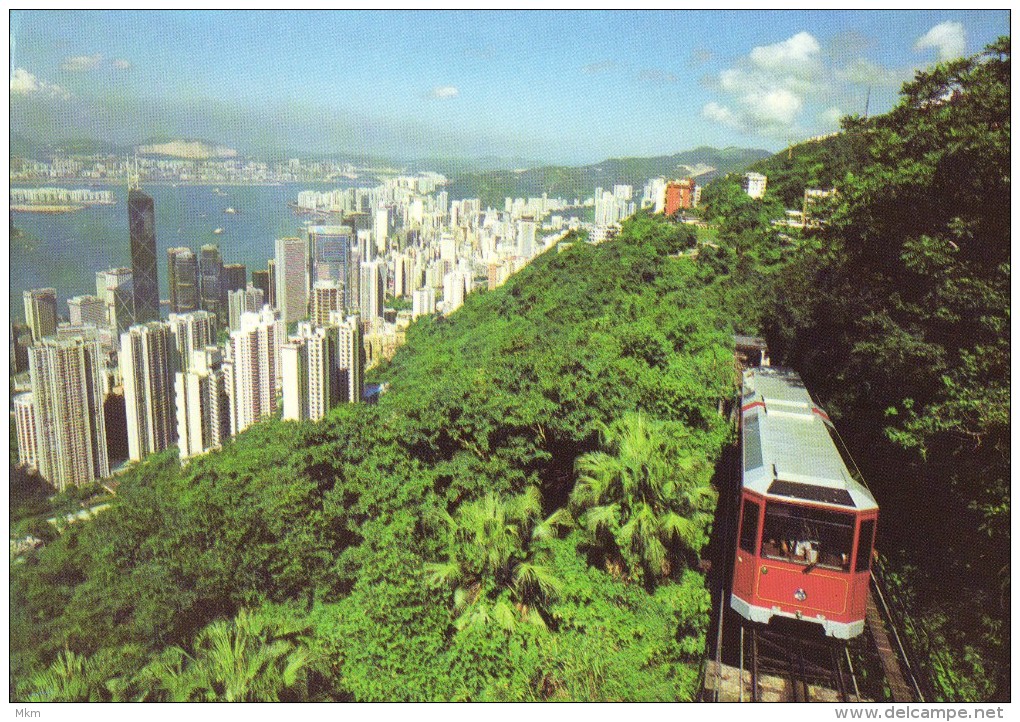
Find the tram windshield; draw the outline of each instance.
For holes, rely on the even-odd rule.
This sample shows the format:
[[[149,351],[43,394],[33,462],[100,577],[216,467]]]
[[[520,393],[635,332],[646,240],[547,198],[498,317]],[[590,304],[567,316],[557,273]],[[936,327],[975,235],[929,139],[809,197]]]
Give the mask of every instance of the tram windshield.
[[[854,516],[850,514],[778,502],[767,502],[762,540],[762,557],[781,560],[797,564],[849,571],[854,531]]]

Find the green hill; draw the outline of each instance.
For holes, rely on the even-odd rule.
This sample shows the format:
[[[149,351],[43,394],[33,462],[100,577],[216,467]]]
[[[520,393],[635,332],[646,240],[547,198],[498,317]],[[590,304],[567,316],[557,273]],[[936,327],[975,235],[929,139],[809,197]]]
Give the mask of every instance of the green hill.
[[[671,178],[693,175],[703,182],[723,173],[741,170],[770,154],[758,149],[700,147],[695,149],[668,156],[640,158],[610,158],[599,163],[580,167],[546,166],[521,170],[498,170],[454,175],[448,189],[452,199],[479,197],[484,205],[502,207],[505,197],[538,197],[545,191],[552,197],[562,197],[570,200],[590,198],[598,186],[611,190],[614,184],[631,184],[637,193],[648,179],[661,176]]]
[[[562,253],[549,250],[495,291],[472,294],[452,317],[418,320],[393,362],[374,376],[390,385],[377,406],[343,406],[320,424],[262,422],[217,451],[180,468],[172,452],[148,460],[125,475],[113,507],[87,523],[73,525],[12,569],[12,686],[18,699],[147,698],[422,700],[445,699],[567,699],[683,700],[693,698],[708,619],[708,593],[697,565],[715,502],[709,479],[729,427],[716,408],[733,390],[728,324],[700,297],[697,265],[673,254],[694,242],[689,230],[644,217],[629,223],[619,240],[593,248],[579,239]],[[240,640],[267,657],[256,680],[221,680],[213,639]],[[581,470],[608,484],[603,491],[574,492],[576,462]],[[617,455],[647,470],[622,486]]]

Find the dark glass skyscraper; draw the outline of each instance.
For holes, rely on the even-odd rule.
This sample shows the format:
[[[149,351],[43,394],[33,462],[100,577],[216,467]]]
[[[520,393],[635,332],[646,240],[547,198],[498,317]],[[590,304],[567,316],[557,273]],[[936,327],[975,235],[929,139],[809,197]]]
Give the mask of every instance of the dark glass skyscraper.
[[[218,246],[212,244],[202,245],[200,251],[199,264],[201,295],[200,305],[203,310],[216,314],[218,323],[222,326],[227,323],[227,313],[222,304],[223,293],[222,278],[223,262]]]
[[[134,292],[135,322],[140,323],[159,320],[160,316],[156,250],[154,202],[151,197],[137,189],[129,189],[128,206],[131,257]]]

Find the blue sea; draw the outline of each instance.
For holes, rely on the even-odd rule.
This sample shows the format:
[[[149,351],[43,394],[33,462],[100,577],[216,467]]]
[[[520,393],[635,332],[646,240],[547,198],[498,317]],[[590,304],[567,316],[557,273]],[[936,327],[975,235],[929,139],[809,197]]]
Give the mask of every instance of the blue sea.
[[[299,191],[308,189],[324,191],[356,183],[297,183],[269,186],[220,186],[218,195],[213,186],[183,185],[142,185],[142,190],[153,197],[155,205],[158,270],[161,299],[168,298],[166,252],[169,247],[186,246],[198,252],[199,247],[210,242],[219,246],[225,263],[244,263],[250,277],[251,270],[265,269],[274,252],[276,238],[299,234],[307,217],[295,214],[286,204],[297,199]],[[91,206],[73,213],[51,214],[11,212],[11,223],[28,237],[10,242],[11,318],[23,318],[23,290],[50,286],[57,290],[59,315],[67,316],[66,299],[81,294],[95,294],[95,273],[113,267],[131,267],[126,186],[97,186],[112,191],[117,201],[113,206]],[[54,182],[45,185],[72,188],[85,187],[81,184]],[[240,212],[233,214],[224,213],[229,206]],[[216,228],[223,228],[222,234],[213,234]],[[372,184],[367,178],[360,184]]]

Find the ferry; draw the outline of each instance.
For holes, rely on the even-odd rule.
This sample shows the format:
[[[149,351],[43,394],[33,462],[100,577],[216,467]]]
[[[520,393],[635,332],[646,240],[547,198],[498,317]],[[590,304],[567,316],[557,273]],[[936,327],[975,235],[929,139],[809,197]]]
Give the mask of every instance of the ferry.
[[[213,234],[215,235],[219,235],[223,233],[225,229],[221,228],[217,228],[213,230]]]

